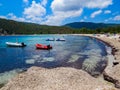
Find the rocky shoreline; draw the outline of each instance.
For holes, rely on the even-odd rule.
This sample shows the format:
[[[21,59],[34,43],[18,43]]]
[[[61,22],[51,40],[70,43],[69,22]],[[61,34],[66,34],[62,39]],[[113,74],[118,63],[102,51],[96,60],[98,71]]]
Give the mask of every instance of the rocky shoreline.
[[[103,37],[97,37],[97,39],[99,39],[106,43],[108,45],[112,48],[112,54],[114,57],[114,61],[112,62],[112,66],[110,66],[108,65],[104,71],[103,73],[104,79],[108,81],[113,83],[115,86],[115,87],[120,89],[120,63],[119,65],[120,61],[119,59],[120,59],[119,53],[120,55],[120,44],[119,40],[113,38]]]
[[[108,65],[104,71],[103,74],[104,79],[100,77],[96,78],[93,77],[86,72],[82,70],[77,69],[68,67],[60,67],[52,69],[48,69],[37,67],[32,67],[25,72],[18,75],[14,78],[9,81],[5,86],[0,89],[1,90],[119,90],[120,88],[120,63],[119,65],[120,59],[120,43],[118,40],[110,39],[107,37],[97,37],[90,35],[86,35],[84,36],[88,36],[96,38],[104,42],[108,45],[112,47],[112,53],[114,56],[116,61],[112,62],[112,65],[108,63]],[[106,82],[106,80],[108,81],[110,82]],[[115,88],[114,86],[115,84]]]
[[[112,64],[110,61],[111,57],[109,57],[108,62],[108,64],[103,73],[103,76],[104,80],[108,81],[109,82],[113,83],[116,88],[120,89],[120,55],[119,57],[120,53],[120,45],[119,38],[111,38],[107,36],[102,36],[104,35],[100,36],[102,35],[95,36],[91,35],[84,35],[82,36],[87,36],[98,39],[98,40],[103,42],[104,43],[108,46],[111,47],[112,51],[111,49],[111,53],[114,57],[112,58],[115,60],[112,60]]]

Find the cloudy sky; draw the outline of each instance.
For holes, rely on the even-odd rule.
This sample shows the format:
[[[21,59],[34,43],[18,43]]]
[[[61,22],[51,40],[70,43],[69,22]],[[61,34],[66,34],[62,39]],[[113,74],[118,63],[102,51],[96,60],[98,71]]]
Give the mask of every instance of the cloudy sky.
[[[112,23],[120,23],[120,0],[0,0],[0,18],[12,19],[13,20],[25,22],[31,22],[40,24],[55,25],[63,25],[67,23],[76,22],[94,22],[99,23],[97,22]]]

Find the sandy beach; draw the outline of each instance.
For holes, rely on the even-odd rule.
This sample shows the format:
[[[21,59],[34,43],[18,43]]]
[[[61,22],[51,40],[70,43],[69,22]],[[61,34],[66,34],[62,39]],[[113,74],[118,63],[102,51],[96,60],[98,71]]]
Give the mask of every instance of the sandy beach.
[[[105,42],[111,46],[112,48],[112,53],[114,56],[112,60],[114,61],[110,62],[109,60],[112,59],[109,57],[108,59],[108,65],[104,71],[103,74],[104,75],[97,78],[92,77],[92,76],[85,72],[85,71],[72,68],[67,68],[61,67],[52,69],[48,69],[37,67],[32,67],[25,72],[20,74],[11,80],[2,88],[0,90],[119,90],[120,88],[120,51],[120,46],[119,37],[117,36],[109,36],[109,37],[105,35],[83,35],[85,36],[96,37],[94,38],[100,39],[100,40]]]

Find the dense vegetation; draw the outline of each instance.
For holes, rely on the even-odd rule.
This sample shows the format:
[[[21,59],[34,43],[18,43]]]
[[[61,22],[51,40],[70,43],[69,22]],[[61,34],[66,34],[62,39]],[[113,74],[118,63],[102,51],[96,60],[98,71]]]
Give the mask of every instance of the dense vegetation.
[[[63,33],[72,33],[72,29],[65,27],[52,26],[42,25],[31,23],[17,22],[12,20],[0,19],[0,31],[3,32],[5,31],[6,32],[9,34],[48,34]]]
[[[94,30],[92,30],[84,28],[76,30],[75,33],[89,34],[100,34],[109,33],[114,34],[112,33],[116,34],[114,33],[120,33],[120,26],[116,26],[114,27],[101,28],[98,28]]]
[[[120,33],[120,25],[116,25],[112,26],[111,25],[107,25],[107,27],[102,27],[102,26],[98,28],[94,29],[91,29],[86,27],[75,29],[77,28],[72,28],[65,26],[53,26],[41,25],[32,23],[18,22],[12,20],[0,19],[0,34],[71,34],[86,33],[86,34],[90,33],[94,34],[92,33]],[[94,25],[91,27],[95,27]]]
[[[120,24],[111,24],[99,23],[85,22],[72,22],[74,23],[70,23],[63,26],[65,26],[73,28],[79,29],[83,28],[94,29],[94,30],[98,28],[106,28],[107,27],[120,25]]]

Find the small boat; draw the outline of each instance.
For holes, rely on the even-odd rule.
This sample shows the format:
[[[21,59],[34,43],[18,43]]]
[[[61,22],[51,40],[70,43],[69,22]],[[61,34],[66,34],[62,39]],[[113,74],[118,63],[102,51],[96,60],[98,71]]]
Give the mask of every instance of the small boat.
[[[48,38],[50,39],[46,39],[46,41],[55,41],[55,38]]]
[[[65,39],[63,38],[60,38],[56,39],[56,41],[65,41]]]
[[[23,43],[13,42],[6,42],[6,45],[12,47],[25,47],[26,45],[22,42]]]
[[[52,46],[48,45],[38,44],[36,44],[36,49],[39,49],[48,50],[52,49]]]

